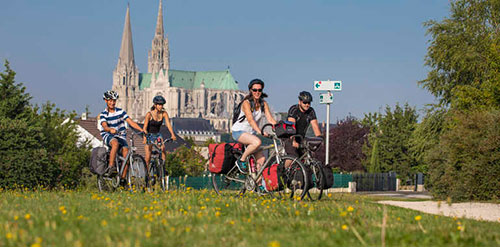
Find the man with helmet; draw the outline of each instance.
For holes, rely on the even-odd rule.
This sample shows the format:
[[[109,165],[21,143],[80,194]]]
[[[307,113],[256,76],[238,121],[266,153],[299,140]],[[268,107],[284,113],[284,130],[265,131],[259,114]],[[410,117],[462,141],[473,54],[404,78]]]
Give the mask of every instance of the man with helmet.
[[[157,138],[163,139],[163,138],[160,132],[161,125],[162,125],[164,121],[171,135],[172,141],[177,139],[175,135],[167,112],[163,108],[166,101],[162,95],[158,95],[153,98],[153,105],[150,110],[146,115],[144,125],[144,132],[146,135],[144,138],[145,150],[145,157],[147,168],[149,170],[149,164],[151,156],[152,145]],[[165,146],[162,144],[162,159],[165,160],[166,156]]]
[[[306,134],[309,124],[311,124],[314,134],[317,137],[321,136],[321,133],[316,114],[314,110],[311,106],[313,99],[312,95],[308,91],[303,91],[299,93],[298,100],[299,98],[298,104],[291,106],[288,112],[287,120],[295,123],[297,134],[304,138]],[[284,144],[285,146],[285,150],[288,155],[292,155],[300,157],[300,150],[298,149],[299,145],[294,138],[286,140]]]
[[[142,128],[128,116],[126,112],[120,108],[116,108],[116,101],[119,96],[115,91],[109,90],[104,93],[103,98],[106,103],[106,108],[98,117],[98,128],[105,144],[110,148],[110,152],[108,173],[116,173],[118,169],[113,169],[117,151],[122,147],[122,154],[124,158],[127,155],[128,151],[128,145],[126,139],[126,127],[125,122],[135,129],[142,132]],[[126,171],[125,169],[122,179],[125,179]]]

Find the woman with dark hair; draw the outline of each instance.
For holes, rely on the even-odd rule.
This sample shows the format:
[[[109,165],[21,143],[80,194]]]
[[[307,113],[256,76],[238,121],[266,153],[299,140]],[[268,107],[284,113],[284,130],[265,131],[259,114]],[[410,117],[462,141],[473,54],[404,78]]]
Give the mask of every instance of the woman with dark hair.
[[[259,79],[254,79],[248,84],[249,94],[243,100],[241,104],[241,110],[237,120],[233,125],[231,129],[233,139],[245,145],[247,145],[245,151],[239,160],[235,161],[239,170],[243,173],[247,173],[248,169],[246,162],[247,157],[253,152],[256,159],[257,169],[258,171],[265,160],[265,157],[262,152],[258,152],[254,153],[261,145],[261,140],[255,135],[258,134],[266,136],[268,135],[261,132],[258,122],[265,116],[268,122],[269,122],[275,126],[276,122],[272,115],[267,102],[263,98],[268,97],[264,92],[263,94],[264,82]]]
[[[148,170],[151,156],[152,147],[152,143],[159,138],[163,140],[163,138],[159,130],[164,121],[171,135],[172,141],[177,139],[173,131],[168,114],[163,108],[163,106],[166,102],[162,96],[158,95],[153,98],[153,106],[151,107],[151,111],[146,114],[143,130],[146,135],[144,138],[145,150],[145,158]],[[165,160],[166,153],[164,144],[162,147],[162,159]]]

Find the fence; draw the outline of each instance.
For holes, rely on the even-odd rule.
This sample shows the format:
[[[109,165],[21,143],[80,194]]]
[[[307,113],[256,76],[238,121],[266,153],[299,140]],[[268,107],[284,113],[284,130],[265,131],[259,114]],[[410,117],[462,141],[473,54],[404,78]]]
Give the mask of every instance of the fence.
[[[168,177],[169,189],[176,189],[190,187],[194,189],[212,189],[212,179],[211,175],[206,175],[202,176],[194,177],[189,176],[175,177]],[[353,181],[353,176],[350,174],[334,174],[334,182],[332,188],[348,188],[349,182]],[[216,180],[219,185],[220,183],[220,177],[216,175]],[[237,189],[236,187],[233,189]]]
[[[396,191],[396,173],[392,172],[387,173],[366,173],[352,174],[352,178],[355,183],[356,181],[356,191]]]

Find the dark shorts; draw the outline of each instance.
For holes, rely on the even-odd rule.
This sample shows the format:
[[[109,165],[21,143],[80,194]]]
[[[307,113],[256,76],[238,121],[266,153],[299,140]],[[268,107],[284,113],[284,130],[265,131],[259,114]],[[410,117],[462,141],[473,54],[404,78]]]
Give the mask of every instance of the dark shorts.
[[[288,138],[287,137],[284,141],[283,139],[283,143],[285,150],[286,154],[289,155],[297,157],[301,157],[304,153],[300,148],[297,148],[293,147],[293,143],[292,139]]]
[[[123,147],[128,148],[128,144],[126,140],[126,139],[123,138],[112,134],[110,134],[106,136],[104,140],[105,144],[109,147],[111,147],[110,144],[110,143],[112,139],[116,139],[118,142],[120,147]]]
[[[163,141],[163,137],[162,137],[161,133],[148,133],[146,137],[147,139],[147,144],[152,144],[157,142],[157,141],[159,137],[160,141]]]

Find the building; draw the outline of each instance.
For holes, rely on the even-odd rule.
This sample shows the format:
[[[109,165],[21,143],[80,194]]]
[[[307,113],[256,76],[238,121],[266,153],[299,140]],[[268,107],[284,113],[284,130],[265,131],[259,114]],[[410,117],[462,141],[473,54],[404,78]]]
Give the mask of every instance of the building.
[[[113,73],[113,82],[112,87],[120,96],[116,105],[122,108],[134,119],[141,123],[152,105],[152,99],[158,95],[162,95],[166,100],[165,108],[171,117],[188,118],[202,118],[208,120],[218,132],[229,132],[231,125],[231,118],[235,103],[243,99],[245,92],[239,90],[238,85],[228,69],[219,71],[187,71],[170,69],[170,60],[169,43],[164,31],[163,22],[162,0],[160,0],[156,28],[148,58],[148,68],[147,73],[140,73],[135,63],[130,17],[130,7],[127,8],[121,46],[117,65]]]

